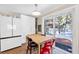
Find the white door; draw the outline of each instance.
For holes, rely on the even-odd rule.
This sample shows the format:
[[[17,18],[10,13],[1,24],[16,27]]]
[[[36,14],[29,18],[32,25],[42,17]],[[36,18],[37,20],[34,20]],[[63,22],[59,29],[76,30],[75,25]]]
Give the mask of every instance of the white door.
[[[12,20],[11,19],[13,18],[5,16],[0,16],[0,37],[2,38],[3,37],[7,37],[12,36]]]

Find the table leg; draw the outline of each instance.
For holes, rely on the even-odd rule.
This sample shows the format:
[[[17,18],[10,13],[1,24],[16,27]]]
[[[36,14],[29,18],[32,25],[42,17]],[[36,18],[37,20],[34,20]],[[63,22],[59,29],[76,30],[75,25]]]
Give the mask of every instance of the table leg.
[[[40,44],[38,44],[38,51],[39,49],[38,54],[40,54]]]

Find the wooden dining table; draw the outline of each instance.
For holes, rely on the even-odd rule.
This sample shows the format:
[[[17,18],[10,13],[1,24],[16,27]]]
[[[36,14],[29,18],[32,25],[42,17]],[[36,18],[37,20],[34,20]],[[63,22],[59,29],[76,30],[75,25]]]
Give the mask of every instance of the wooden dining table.
[[[53,37],[40,35],[41,34],[30,34],[32,35],[27,35],[27,37],[31,38],[34,42],[38,44],[39,54],[40,52],[40,44],[45,41],[51,39],[53,39]]]

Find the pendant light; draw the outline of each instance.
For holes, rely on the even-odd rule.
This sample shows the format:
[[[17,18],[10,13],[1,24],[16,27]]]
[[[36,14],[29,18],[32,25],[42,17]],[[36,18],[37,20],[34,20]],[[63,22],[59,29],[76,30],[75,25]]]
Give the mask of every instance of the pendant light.
[[[36,16],[40,16],[42,14],[37,10],[38,8],[37,9],[38,5],[36,4],[35,4],[34,3],[35,9],[32,13],[32,15]]]

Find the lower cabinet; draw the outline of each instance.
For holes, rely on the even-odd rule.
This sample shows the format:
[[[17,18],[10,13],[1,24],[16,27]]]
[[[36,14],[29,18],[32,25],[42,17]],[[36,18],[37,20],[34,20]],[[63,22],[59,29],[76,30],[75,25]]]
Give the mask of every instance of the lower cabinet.
[[[17,47],[21,46],[22,42],[21,44],[21,38],[20,37],[16,38],[4,39],[1,40],[1,51],[3,51]]]

